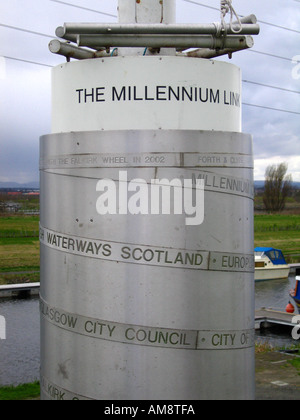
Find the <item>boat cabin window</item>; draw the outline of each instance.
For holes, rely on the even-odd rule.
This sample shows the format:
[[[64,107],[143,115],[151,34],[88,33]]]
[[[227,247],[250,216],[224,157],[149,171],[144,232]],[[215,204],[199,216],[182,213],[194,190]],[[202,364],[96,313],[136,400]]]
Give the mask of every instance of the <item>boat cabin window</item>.
[[[266,255],[270,258],[273,263],[273,264],[277,265],[282,264],[286,264],[286,262],[282,253],[280,250],[279,250],[274,249],[267,252],[266,251]]]
[[[269,257],[273,260],[281,257],[280,256],[280,255],[278,251],[274,250],[268,252]]]
[[[261,257],[262,258],[264,254],[264,252],[257,252],[256,250],[255,255],[257,257]]]

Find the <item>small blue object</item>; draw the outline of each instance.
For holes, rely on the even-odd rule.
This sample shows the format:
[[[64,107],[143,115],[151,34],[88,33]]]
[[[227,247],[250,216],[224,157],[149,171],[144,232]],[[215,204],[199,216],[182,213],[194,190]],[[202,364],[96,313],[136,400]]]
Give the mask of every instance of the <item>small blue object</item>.
[[[268,247],[257,247],[256,249],[255,247],[255,252],[262,252],[269,257],[273,264],[276,265],[287,264],[285,259],[281,250],[276,249]]]

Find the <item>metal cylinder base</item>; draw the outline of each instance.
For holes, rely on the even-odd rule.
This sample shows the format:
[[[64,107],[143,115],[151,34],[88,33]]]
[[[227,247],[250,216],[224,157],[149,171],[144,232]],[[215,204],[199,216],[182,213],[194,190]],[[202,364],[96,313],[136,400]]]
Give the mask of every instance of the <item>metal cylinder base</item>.
[[[139,130],[135,131],[102,131],[55,134],[41,137],[41,217],[40,221],[41,265],[41,377],[42,399],[90,399],[94,400],[149,399],[254,399],[254,302],[252,141],[250,136],[238,133],[189,130]],[[196,195],[199,183],[204,189],[203,195]],[[156,187],[159,180],[159,194],[155,195]]]

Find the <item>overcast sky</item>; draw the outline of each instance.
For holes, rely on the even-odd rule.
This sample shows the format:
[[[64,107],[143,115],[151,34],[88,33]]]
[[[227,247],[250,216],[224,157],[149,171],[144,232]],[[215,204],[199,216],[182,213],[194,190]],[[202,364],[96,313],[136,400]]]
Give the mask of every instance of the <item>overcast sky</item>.
[[[117,22],[117,0],[0,0],[0,181],[9,181],[22,183],[38,181],[39,137],[51,132],[51,67],[64,61],[63,57],[51,54],[48,49],[48,42],[55,37],[55,28],[66,22]],[[243,103],[256,106],[243,105],[243,131],[254,135],[255,180],[264,179],[265,167],[271,163],[287,162],[294,181],[300,181],[300,0],[234,0],[233,4],[239,15],[255,14],[261,25],[261,34],[255,38],[255,45],[253,49],[235,54],[231,62],[241,67],[243,75]],[[177,0],[177,23],[208,23],[219,21],[219,0]]]

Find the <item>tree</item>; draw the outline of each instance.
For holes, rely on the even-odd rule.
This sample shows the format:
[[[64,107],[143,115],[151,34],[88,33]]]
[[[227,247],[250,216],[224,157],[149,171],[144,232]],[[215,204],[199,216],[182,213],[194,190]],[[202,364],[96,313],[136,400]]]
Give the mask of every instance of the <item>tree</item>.
[[[277,165],[271,165],[267,167],[265,175],[265,189],[263,199],[265,207],[267,211],[281,211],[285,208],[286,200],[288,196],[292,189],[292,175],[286,175],[288,169],[288,165],[286,163],[282,163]]]

